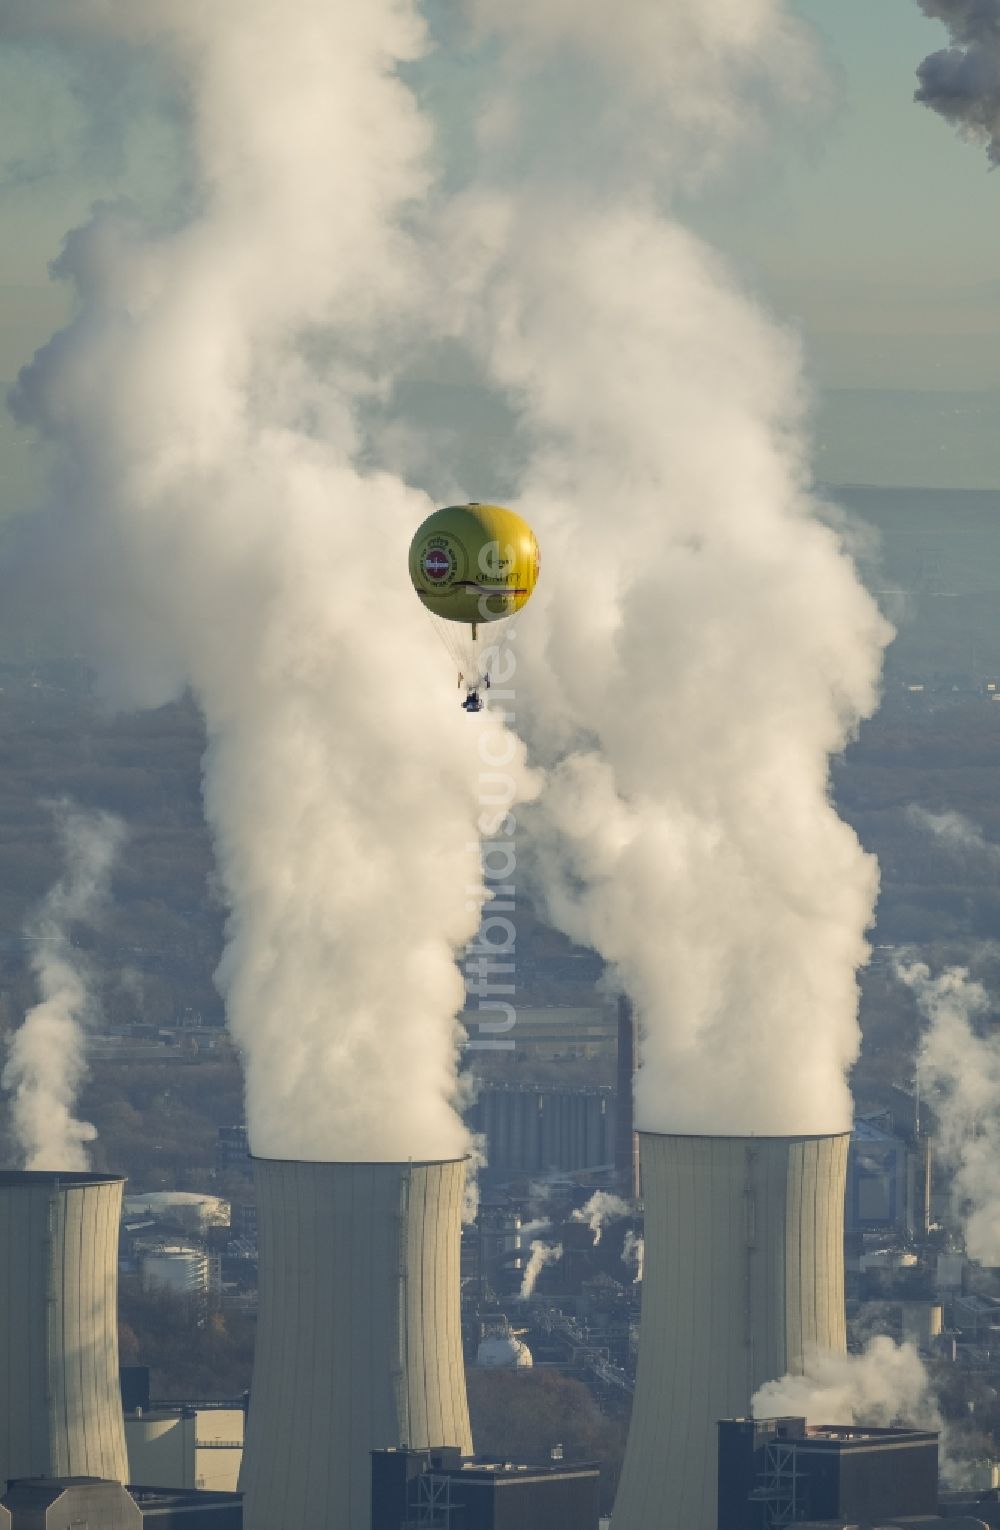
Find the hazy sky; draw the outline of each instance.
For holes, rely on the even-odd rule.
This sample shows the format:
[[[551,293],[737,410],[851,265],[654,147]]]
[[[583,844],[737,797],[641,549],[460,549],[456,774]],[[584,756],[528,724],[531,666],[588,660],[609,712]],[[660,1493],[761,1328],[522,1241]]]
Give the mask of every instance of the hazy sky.
[[[839,481],[996,486],[1000,481],[1000,449],[989,390],[1000,390],[1000,282],[995,269],[1000,237],[1000,180],[989,173],[983,150],[960,140],[942,120],[913,101],[916,65],[945,41],[944,28],[922,16],[913,0],[796,0],[796,9],[820,34],[829,87],[828,100],[797,116],[780,118],[770,142],[756,145],[722,177],[692,198],[684,214],[731,257],[772,310],[802,329],[819,401],[817,463],[821,475]],[[104,123],[85,123],[68,79],[40,60],[9,47],[0,58],[0,213],[6,236],[0,245],[0,381],[13,379],[20,365],[59,322],[65,298],[45,273],[66,229],[83,218],[92,199],[123,192],[156,198],[173,177],[169,122],[145,109],[151,82],[141,80],[109,97]],[[0,423],[0,493],[8,510],[30,495],[31,455],[7,421]],[[115,124],[123,118],[142,124],[122,161]]]
[[[693,215],[767,290],[779,312],[794,316],[805,326],[819,380],[837,387],[976,389],[999,387],[1000,283],[995,265],[1000,229],[1000,180],[990,172],[983,149],[961,141],[939,117],[913,101],[915,64],[946,41],[943,26],[928,20],[911,0],[798,0],[796,8],[820,33],[832,91],[830,110],[775,138],[764,153],[714,188],[704,210]]]

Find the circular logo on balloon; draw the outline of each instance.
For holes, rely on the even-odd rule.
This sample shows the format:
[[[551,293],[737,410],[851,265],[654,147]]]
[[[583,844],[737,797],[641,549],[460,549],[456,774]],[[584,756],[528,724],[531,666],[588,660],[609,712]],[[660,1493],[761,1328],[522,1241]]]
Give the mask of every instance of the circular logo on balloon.
[[[456,560],[453,552],[443,539],[436,539],[424,549],[421,559],[421,569],[428,581],[435,585],[441,585],[449,582],[454,575],[456,567]]]

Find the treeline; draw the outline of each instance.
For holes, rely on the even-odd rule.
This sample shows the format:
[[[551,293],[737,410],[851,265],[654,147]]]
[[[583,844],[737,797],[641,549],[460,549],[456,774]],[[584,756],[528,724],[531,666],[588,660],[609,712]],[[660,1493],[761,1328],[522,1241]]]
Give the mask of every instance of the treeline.
[[[237,1398],[250,1387],[256,1321],[253,1315],[222,1307],[215,1302],[181,1296],[159,1289],[144,1291],[138,1277],[124,1277],[119,1287],[119,1345],[121,1365],[149,1365],[151,1396],[158,1401]]]
[[[626,1407],[612,1417],[603,1412],[585,1383],[569,1374],[545,1370],[468,1369],[467,1378],[472,1431],[476,1452],[501,1460],[545,1462],[555,1447],[560,1447],[564,1461],[596,1463],[601,1469],[601,1512],[610,1513],[620,1475],[630,1414]]]

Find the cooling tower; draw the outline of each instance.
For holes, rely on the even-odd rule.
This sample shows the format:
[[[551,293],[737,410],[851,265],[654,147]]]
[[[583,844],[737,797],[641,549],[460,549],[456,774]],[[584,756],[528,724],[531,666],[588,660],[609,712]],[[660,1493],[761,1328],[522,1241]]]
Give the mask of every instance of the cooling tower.
[[[253,1379],[241,1477],[247,1530],[370,1530],[371,1449],[389,1447],[457,1446],[469,1454],[471,1442],[460,1328],[460,1241],[465,1168],[463,1160],[419,1163],[317,1163],[256,1159],[259,1253],[259,1312]]]
[[[125,1482],[126,1452],[118,1367],[117,1306],[117,1258],[123,1179],[97,1174],[0,1171],[0,1483],[12,1478],[89,1476]]]
[[[613,1517],[613,1530],[715,1530],[717,1511],[717,1422],[749,1415],[752,1396],[762,1383],[802,1369],[803,1355],[811,1349],[846,1352],[843,1264],[843,1213],[849,1136],[731,1138],[641,1134],[640,1153],[645,1215],[645,1258],[637,1382],[628,1444]]]

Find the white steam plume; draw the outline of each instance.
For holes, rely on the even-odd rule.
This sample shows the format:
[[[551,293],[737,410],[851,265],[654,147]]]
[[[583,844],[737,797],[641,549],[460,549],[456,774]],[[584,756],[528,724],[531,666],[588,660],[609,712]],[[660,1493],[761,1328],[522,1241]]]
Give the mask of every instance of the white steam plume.
[[[633,1284],[641,1282],[643,1278],[644,1264],[644,1238],[629,1229],[626,1233],[623,1245],[621,1258],[623,1263],[628,1267],[634,1269]]]
[[[948,29],[952,46],[930,54],[916,69],[920,83],[914,97],[956,126],[963,136],[984,144],[991,165],[1000,164],[1000,0],[917,0],[925,15],[943,21]]]
[[[553,1225],[550,1218],[535,1218],[521,1223],[520,1234],[522,1242],[531,1239],[535,1233],[549,1230]]]
[[[606,1224],[629,1215],[629,1208],[626,1202],[616,1195],[603,1191],[596,1191],[583,1206],[573,1211],[571,1220],[588,1224],[593,1235],[595,1247],[599,1244]]]
[[[422,25],[412,0],[329,6],[326,0],[148,0],[14,1],[0,17],[0,35],[66,49],[81,71],[139,48],[146,70],[158,60],[186,127],[190,213],[162,231],[107,206],[68,238],[56,271],[76,289],[76,318],[22,373],[15,400],[20,417],[43,427],[60,455],[59,524],[34,538],[85,593],[105,688],[132,706],[159,703],[189,684],[207,722],[204,797],[231,912],[219,979],[246,1068],[247,1112],[253,1152],[281,1157],[395,1159],[460,1155],[468,1138],[453,1104],[462,981],[454,957],[477,929],[479,727],[456,706],[452,675],[408,587],[408,539],[431,503],[369,462],[358,407],[387,388],[391,372],[382,353],[426,302],[422,260],[404,223],[427,189],[430,130],[396,71],[423,49]],[[103,78],[82,75],[80,93],[99,99]],[[523,777],[517,747],[508,770],[516,787]]]
[[[616,968],[614,978],[635,1000],[644,1031],[636,1119],[647,1131],[838,1132],[851,1120],[845,1073],[858,1052],[857,981],[877,889],[877,867],[831,805],[828,763],[877,703],[881,653],[890,633],[807,487],[798,347],[743,292],[721,259],[665,212],[671,180],[647,177],[642,141],[669,116],[676,56],[646,43],[657,33],[653,5],[636,7],[644,25],[592,5],[578,28],[578,8],[553,1],[498,12],[492,70],[515,99],[529,97],[561,48],[587,56],[592,92],[572,177],[563,177],[563,127],[514,109],[507,120],[532,135],[513,177],[501,167],[458,199],[450,223],[449,323],[475,350],[484,373],[505,391],[531,449],[519,505],[537,528],[548,569],[535,600],[532,661],[519,672],[518,718],[549,774],[529,834],[551,918],[576,941],[595,947]],[[731,25],[738,7],[702,7],[685,43],[702,90],[729,115],[740,112],[739,78],[777,60]],[[624,147],[607,176],[598,129],[617,110]],[[757,35],[791,25],[782,5],[756,5]],[[678,152],[693,141],[682,109],[670,122]]]
[[[810,1425],[857,1423],[877,1427],[904,1425],[927,1429],[941,1429],[941,1419],[927,1373],[915,1347],[910,1343],[898,1345],[884,1335],[873,1338],[861,1355],[817,1354],[807,1357],[803,1375],[789,1375],[765,1384],[752,1398],[752,1415],[759,1419],[792,1416],[803,1416]]]
[[[536,1239],[531,1245],[531,1252],[524,1270],[519,1296],[523,1301],[532,1295],[541,1272],[547,1265],[556,1261],[562,1257],[563,1249],[561,1244],[549,1244]]]
[[[952,1195],[955,1213],[963,1228],[968,1254],[988,1266],[1000,1266],[1000,1036],[981,1029],[993,1007],[985,988],[962,967],[951,967],[935,976],[924,962],[898,963],[897,975],[913,991],[927,1024],[919,1047],[918,1072],[921,1088],[933,1108],[938,1124],[938,1153],[953,1172]]]
[[[558,90],[557,174],[584,163],[589,175],[599,166],[620,178],[622,150],[632,155],[631,164],[670,169],[684,178],[699,174],[725,147],[753,136],[765,117],[769,98],[800,100],[822,88],[807,35],[776,0],[703,0],[697,5],[662,4],[662,0],[632,0],[611,18],[603,0],[510,0],[500,8],[488,0],[466,0],[465,7],[480,37],[501,37],[513,68],[508,72],[491,69],[484,81],[484,105],[479,124],[479,146],[483,155],[498,154],[523,166],[519,129],[535,140],[539,131],[551,133],[553,72],[570,70],[578,90]],[[554,167],[535,164],[532,174],[545,175]],[[637,107],[649,131],[636,130]],[[610,77],[612,90],[606,91],[602,77]]]
[[[953,810],[933,812],[911,803],[906,814],[915,825],[931,835],[947,850],[957,855],[979,858],[1000,865],[1000,845],[986,839],[980,828],[963,814]]]
[[[0,1084],[14,1095],[9,1107],[14,1136],[28,1170],[79,1170],[90,1166],[86,1145],[98,1135],[92,1123],[75,1118],[77,1093],[86,1071],[86,1028],[95,1010],[86,960],[71,942],[74,926],[99,924],[107,901],[113,864],[125,832],[121,820],[107,813],[82,811],[64,802],[56,805],[56,822],[67,869],[25,924],[25,935],[32,944],[31,965],[41,997],[11,1038]]]

